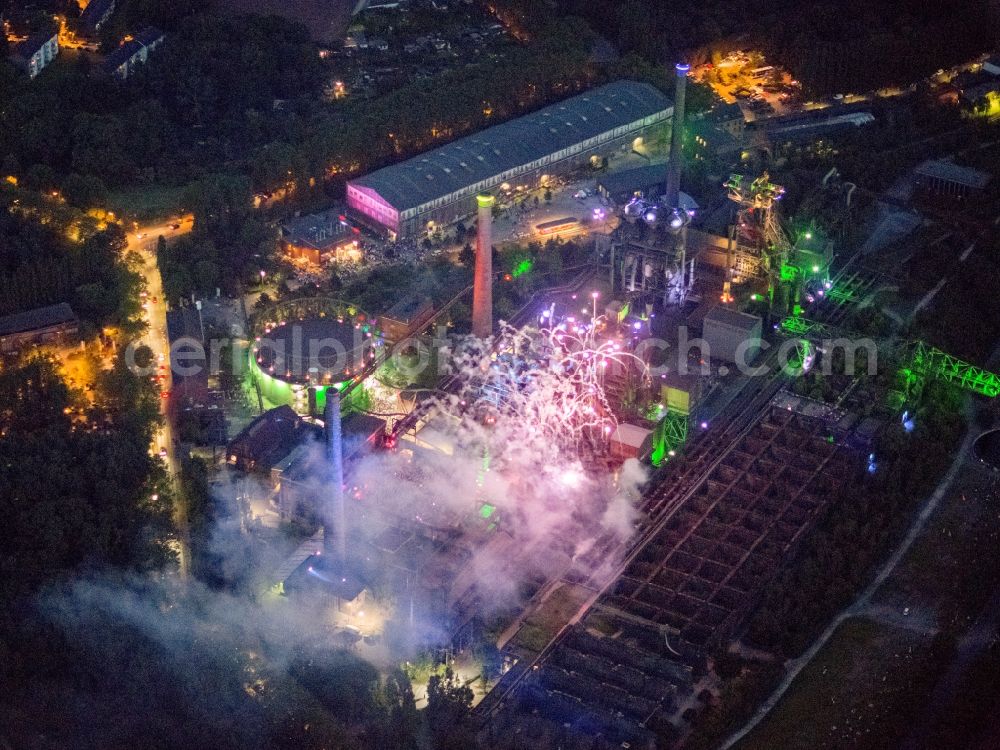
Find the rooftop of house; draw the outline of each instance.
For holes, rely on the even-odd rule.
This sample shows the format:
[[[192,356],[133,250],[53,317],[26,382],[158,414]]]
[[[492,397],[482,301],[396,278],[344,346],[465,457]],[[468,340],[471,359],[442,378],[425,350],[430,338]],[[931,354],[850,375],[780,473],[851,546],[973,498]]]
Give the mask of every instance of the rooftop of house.
[[[39,33],[31,35],[26,39],[14,45],[12,49],[12,54],[17,57],[28,60],[42,48],[46,44],[54,39],[58,39],[58,32],[50,33]]]
[[[10,335],[29,332],[63,324],[76,324],[79,320],[68,303],[60,303],[13,314],[0,318],[0,336]]]

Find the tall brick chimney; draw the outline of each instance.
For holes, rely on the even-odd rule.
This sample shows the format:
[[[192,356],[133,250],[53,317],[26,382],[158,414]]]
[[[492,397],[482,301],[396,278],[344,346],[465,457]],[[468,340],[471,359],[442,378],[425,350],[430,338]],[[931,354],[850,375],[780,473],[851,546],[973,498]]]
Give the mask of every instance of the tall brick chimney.
[[[492,264],[492,209],[496,199],[490,195],[477,195],[478,213],[478,229],[475,262],[472,321],[472,331],[477,338],[488,338],[493,333],[492,286],[493,279]]]
[[[691,66],[684,63],[679,63],[675,65],[676,78],[670,152],[668,166],[666,194],[666,204],[668,208],[678,208],[680,181],[683,166],[683,136],[685,116],[685,102],[687,74]]]

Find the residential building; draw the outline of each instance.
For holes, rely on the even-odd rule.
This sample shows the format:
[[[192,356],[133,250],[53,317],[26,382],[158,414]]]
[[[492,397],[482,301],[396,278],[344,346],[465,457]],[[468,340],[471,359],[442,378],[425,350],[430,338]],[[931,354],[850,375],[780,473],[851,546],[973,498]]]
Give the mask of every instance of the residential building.
[[[72,338],[78,334],[79,320],[68,303],[57,304],[10,315],[0,318],[0,352],[7,353],[17,351],[26,346],[39,344],[62,343],[69,343]]]
[[[102,26],[110,19],[116,8],[116,0],[90,0],[82,12],[80,18],[81,24],[84,30],[92,34],[99,32]]]
[[[30,78],[34,78],[48,65],[52,62],[59,53],[58,32],[32,35],[27,39],[14,45],[11,54],[12,62],[26,72]]]
[[[148,59],[150,53],[161,44],[165,37],[163,32],[153,27],[147,27],[133,37],[128,37],[113,51],[106,57],[101,66],[101,71],[105,74],[123,80],[133,73],[137,67],[145,63]]]

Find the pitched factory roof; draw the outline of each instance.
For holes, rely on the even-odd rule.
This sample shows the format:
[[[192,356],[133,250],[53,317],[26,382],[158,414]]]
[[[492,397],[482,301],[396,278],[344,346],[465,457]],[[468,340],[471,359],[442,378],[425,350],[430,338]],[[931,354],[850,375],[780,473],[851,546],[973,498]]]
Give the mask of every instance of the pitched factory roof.
[[[915,171],[918,175],[942,180],[974,188],[983,189],[989,182],[991,177],[988,173],[975,169],[961,166],[947,160],[929,160],[918,165]]]
[[[673,112],[671,100],[649,84],[632,81],[618,81],[591,90],[535,112],[460,139],[396,165],[390,166],[351,181],[352,185],[373,190],[399,211],[419,206],[510,170],[518,168],[594,137],[649,116]]]

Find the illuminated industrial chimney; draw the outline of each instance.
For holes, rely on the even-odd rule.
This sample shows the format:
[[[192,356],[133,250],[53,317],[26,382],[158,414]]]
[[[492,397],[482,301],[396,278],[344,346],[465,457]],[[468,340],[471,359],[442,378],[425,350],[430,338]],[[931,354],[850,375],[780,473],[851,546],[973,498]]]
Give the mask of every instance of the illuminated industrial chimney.
[[[472,331],[477,338],[487,338],[492,335],[493,327],[492,296],[492,209],[496,199],[489,195],[477,195],[478,215],[478,230],[476,251],[473,296]]]
[[[670,152],[668,167],[666,194],[666,204],[668,208],[675,208],[679,206],[680,179],[683,166],[683,135],[685,115],[685,99],[687,74],[691,66],[684,63],[679,63],[675,65],[676,78]]]
[[[324,533],[324,554],[330,558],[335,555],[342,569],[346,561],[346,519],[345,506],[340,394],[336,387],[328,387],[326,393],[326,401],[324,412],[326,439],[326,453],[330,468],[331,496],[325,506],[322,513]]]

